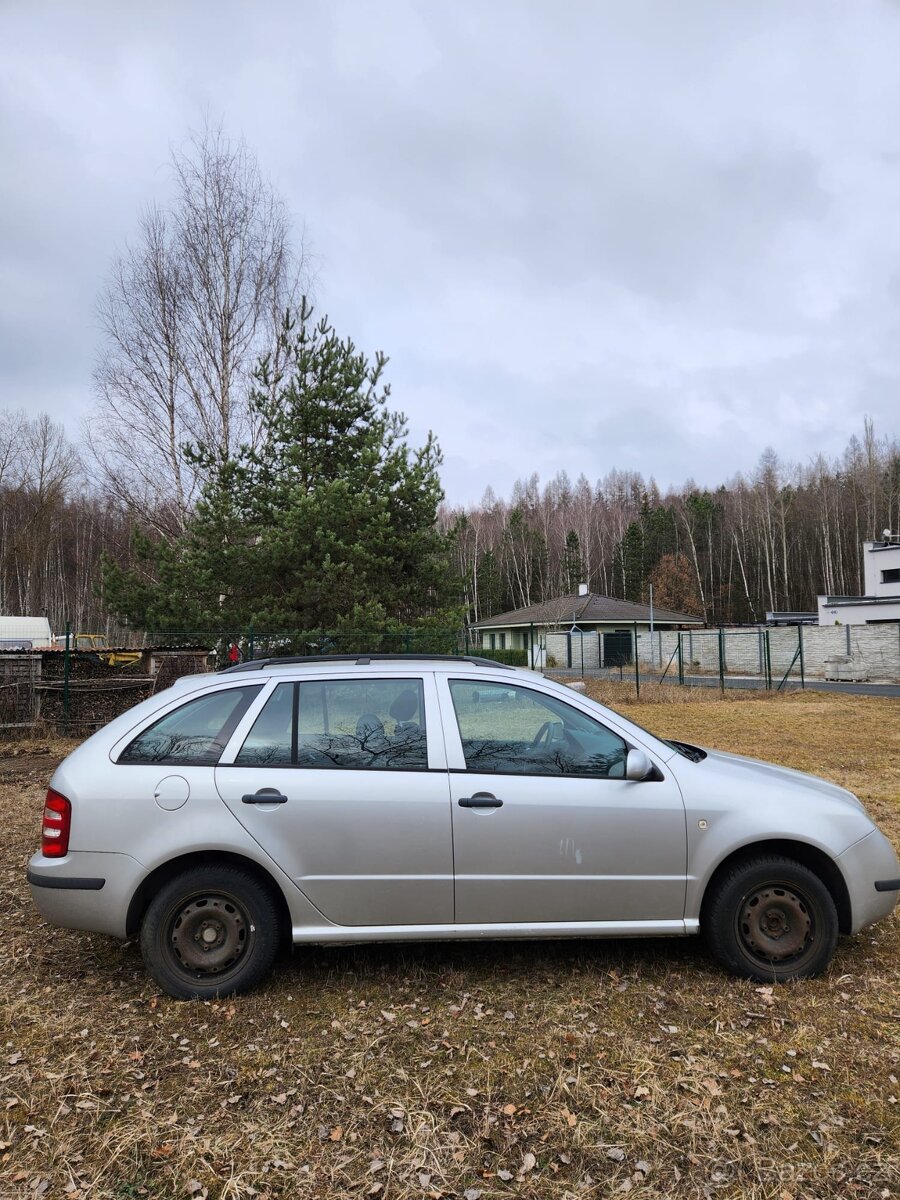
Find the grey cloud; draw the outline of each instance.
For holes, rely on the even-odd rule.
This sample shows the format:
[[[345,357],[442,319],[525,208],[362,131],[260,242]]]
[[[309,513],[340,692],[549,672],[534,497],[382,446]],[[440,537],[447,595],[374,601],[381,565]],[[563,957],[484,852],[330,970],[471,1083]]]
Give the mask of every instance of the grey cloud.
[[[626,5],[450,0],[364,4],[341,0],[169,3],[154,6],[9,2],[0,12],[0,207],[0,404],[30,403],[76,424],[90,409],[90,373],[99,338],[92,306],[113,254],[135,229],[141,205],[166,196],[168,150],[209,114],[249,141],[317,253],[319,302],[360,345],[389,352],[394,396],[417,436],[434,427],[446,451],[444,477],[451,500],[477,500],[487,483],[504,492],[517,475],[585,472],[592,479],[623,466],[674,484],[689,476],[710,484],[752,464],[769,442],[787,459],[837,452],[869,411],[886,432],[896,432],[900,306],[900,141],[895,130],[900,101],[900,12],[886,0],[859,6],[819,0],[796,4],[640,1]]]

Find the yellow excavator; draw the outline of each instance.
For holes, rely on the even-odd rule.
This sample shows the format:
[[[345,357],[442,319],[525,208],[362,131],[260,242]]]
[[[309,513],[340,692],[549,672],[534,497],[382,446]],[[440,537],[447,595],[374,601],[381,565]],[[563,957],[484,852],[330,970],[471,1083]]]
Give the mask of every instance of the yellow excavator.
[[[82,633],[73,634],[72,649],[94,652],[110,667],[126,667],[138,661],[141,655],[141,650],[126,650],[110,647],[108,637],[102,634]]]

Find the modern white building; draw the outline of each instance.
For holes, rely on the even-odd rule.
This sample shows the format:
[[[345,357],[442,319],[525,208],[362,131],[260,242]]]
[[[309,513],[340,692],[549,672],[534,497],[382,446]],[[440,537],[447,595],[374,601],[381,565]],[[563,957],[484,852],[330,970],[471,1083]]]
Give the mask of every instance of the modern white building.
[[[818,596],[818,625],[823,626],[841,624],[847,625],[900,623],[900,535],[885,530],[882,541],[863,542],[865,596]]]

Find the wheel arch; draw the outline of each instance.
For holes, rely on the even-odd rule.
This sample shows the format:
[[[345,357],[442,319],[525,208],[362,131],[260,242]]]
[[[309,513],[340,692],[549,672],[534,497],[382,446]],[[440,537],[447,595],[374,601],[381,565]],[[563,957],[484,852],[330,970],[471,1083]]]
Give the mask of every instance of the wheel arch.
[[[777,854],[795,860],[815,873],[826,887],[831,895],[837,910],[840,933],[848,934],[852,931],[852,906],[848,888],[840,869],[834,859],[817,847],[805,842],[789,839],[768,839],[743,845],[718,863],[704,886],[700,909],[700,923],[702,929],[707,900],[720,877],[727,871],[745,861],[771,854]]]
[[[131,899],[126,918],[126,935],[131,938],[138,934],[145,914],[153,898],[160,889],[173,878],[196,866],[227,866],[240,868],[252,876],[269,891],[278,910],[280,923],[279,940],[285,943],[290,943],[291,919],[287,901],[281,889],[270,873],[257,862],[240,854],[221,850],[209,850],[185,854],[169,860],[155,868],[141,882]]]

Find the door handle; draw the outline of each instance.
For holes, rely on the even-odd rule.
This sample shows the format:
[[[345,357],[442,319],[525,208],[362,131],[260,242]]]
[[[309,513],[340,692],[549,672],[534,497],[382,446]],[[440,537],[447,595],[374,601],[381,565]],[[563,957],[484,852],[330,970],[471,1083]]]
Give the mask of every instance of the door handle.
[[[465,808],[497,808],[502,807],[503,801],[492,794],[488,792],[478,792],[469,797],[463,797],[458,799],[458,805]]]
[[[273,789],[269,790],[262,789],[252,794],[246,794],[242,796],[242,803],[247,804],[285,804],[289,798]]]

